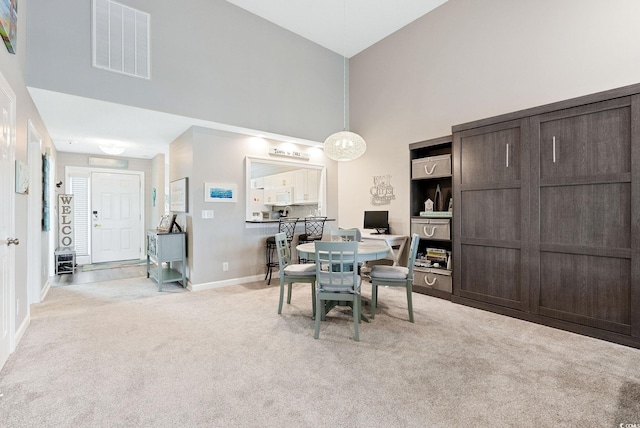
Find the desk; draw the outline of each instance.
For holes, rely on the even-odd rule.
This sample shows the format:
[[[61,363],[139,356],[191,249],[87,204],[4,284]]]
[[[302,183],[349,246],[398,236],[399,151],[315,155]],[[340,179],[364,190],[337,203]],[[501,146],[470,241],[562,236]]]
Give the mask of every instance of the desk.
[[[407,241],[409,236],[401,235],[373,234],[365,230],[361,232],[361,237],[363,241],[383,241],[387,245],[395,266],[399,264],[398,258],[402,255]],[[398,247],[396,252],[393,247]]]
[[[388,246],[379,242],[358,242],[358,248],[357,261],[360,262],[383,259],[387,257],[390,250]],[[315,243],[309,243],[301,244],[296,247],[296,250],[301,257],[310,260],[315,260]]]

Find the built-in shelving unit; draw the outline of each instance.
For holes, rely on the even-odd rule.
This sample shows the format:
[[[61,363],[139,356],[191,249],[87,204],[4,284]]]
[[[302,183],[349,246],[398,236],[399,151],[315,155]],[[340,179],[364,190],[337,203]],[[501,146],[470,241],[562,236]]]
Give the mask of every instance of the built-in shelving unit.
[[[448,136],[411,144],[410,149],[411,168],[410,211],[411,234],[416,233],[421,237],[418,252],[420,258],[416,262],[413,290],[417,292],[447,299],[451,299],[452,287],[453,264],[451,258],[452,250],[451,225],[453,213],[450,209],[452,194],[452,166],[451,162],[452,144],[452,136]],[[433,207],[425,207],[427,199],[433,201]],[[435,260],[440,253],[444,259],[440,261]]]

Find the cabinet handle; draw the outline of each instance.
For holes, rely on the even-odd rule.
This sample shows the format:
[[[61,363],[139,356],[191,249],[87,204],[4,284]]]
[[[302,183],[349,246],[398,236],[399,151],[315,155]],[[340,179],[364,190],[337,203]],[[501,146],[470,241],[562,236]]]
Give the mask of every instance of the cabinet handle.
[[[433,226],[431,232],[432,233],[427,232],[427,226],[423,226],[423,230],[424,234],[428,237],[432,237],[434,235],[436,228],[436,226]]]
[[[508,169],[509,165],[509,143],[507,143],[506,146],[506,166]]]
[[[557,137],[553,136],[553,150],[552,148],[553,156],[553,163],[556,163],[556,138]]]
[[[426,174],[428,175],[432,175],[435,169],[436,165],[435,162],[432,166],[431,171],[428,171],[427,166],[428,165],[424,165],[424,169]]]
[[[431,281],[430,283],[428,279],[426,275],[424,278],[425,283],[430,286],[432,286],[436,283],[437,279],[435,276],[432,282]]]

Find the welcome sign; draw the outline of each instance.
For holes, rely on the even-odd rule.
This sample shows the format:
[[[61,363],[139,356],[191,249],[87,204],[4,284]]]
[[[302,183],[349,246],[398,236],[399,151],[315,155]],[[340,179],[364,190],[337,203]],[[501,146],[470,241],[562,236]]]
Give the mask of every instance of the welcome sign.
[[[73,194],[60,194],[58,197],[58,226],[59,224],[58,243],[58,247],[74,247],[73,214]]]

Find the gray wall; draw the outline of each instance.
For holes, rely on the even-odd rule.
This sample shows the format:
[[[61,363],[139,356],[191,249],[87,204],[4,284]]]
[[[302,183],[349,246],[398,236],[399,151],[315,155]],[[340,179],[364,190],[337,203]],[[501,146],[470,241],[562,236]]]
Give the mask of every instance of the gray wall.
[[[30,86],[154,110],[319,141],[343,126],[343,80],[342,57],[223,0],[186,0],[170,5],[166,2],[149,0],[119,0],[124,4],[151,14],[151,80],[145,80],[96,69],[91,66],[91,0],[30,0],[27,7],[30,20],[27,81]]]
[[[180,223],[187,226],[189,280],[195,288],[223,285],[241,278],[260,277],[265,273],[264,239],[277,233],[277,223],[257,225],[245,223],[246,190],[245,185],[245,157],[269,158],[270,147],[281,147],[282,143],[254,138],[242,135],[193,127],[170,146],[170,180],[189,177],[189,213],[177,215]],[[336,162],[327,159],[322,151],[309,147],[299,147],[300,151],[310,152],[310,164],[327,165],[327,215],[335,218],[337,211],[337,194],[338,182]],[[238,187],[238,201],[234,203],[220,203],[204,202],[204,186],[206,182],[236,183]],[[202,210],[214,210],[214,219],[202,219]],[[221,264],[229,261],[229,270],[223,273]],[[327,228],[335,227],[335,222]],[[280,161],[288,159],[274,158]]]
[[[26,88],[24,76],[26,57],[26,17],[24,11],[26,7],[26,0],[18,0],[18,21],[17,54],[9,54],[2,42],[0,46],[0,71],[8,82],[16,96],[16,136],[15,159],[28,163],[27,153],[28,147],[28,122],[31,121],[43,140],[42,150],[50,149],[55,154],[49,135]],[[41,266],[35,266],[27,258],[27,233],[28,215],[40,215],[41,206],[33,213],[28,212],[27,195],[14,194],[15,206],[15,235],[20,241],[20,245],[13,247],[15,251],[15,294],[17,306],[14,329],[23,331],[29,316],[27,271],[42,272]],[[48,233],[42,232],[41,239],[44,254],[48,257],[52,254],[53,249],[48,248]],[[48,259],[43,258],[43,264]],[[46,276],[41,279],[46,282]]]
[[[372,208],[368,195],[374,175],[390,174],[397,198],[389,206],[392,230],[399,233],[409,233],[409,182],[410,178],[408,144],[450,134],[452,125],[640,82],[640,60],[637,43],[640,38],[640,2],[633,0],[538,0],[534,1],[490,0],[449,0],[448,2],[351,59],[350,74],[351,129],[360,133],[368,143],[368,150],[362,158],[339,167],[340,181],[350,185],[340,187],[339,205],[341,221],[356,224],[361,221],[362,209]]]

